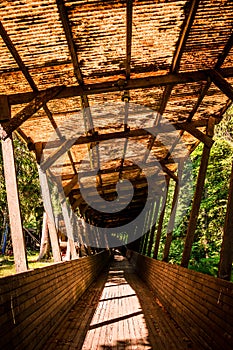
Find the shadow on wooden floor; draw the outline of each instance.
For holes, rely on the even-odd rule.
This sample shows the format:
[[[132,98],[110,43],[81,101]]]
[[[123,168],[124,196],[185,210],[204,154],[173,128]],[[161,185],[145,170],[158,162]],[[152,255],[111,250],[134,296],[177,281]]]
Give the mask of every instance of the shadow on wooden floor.
[[[97,281],[95,281],[76,305],[71,311],[62,324],[53,335],[46,347],[47,350],[56,349],[69,350],[104,350],[134,350],[138,349],[175,350],[196,349],[195,347],[174,321],[168,315],[165,310],[156,303],[156,299],[141,280],[134,272],[132,267],[127,260],[121,256],[115,256],[108,270],[103,272]]]

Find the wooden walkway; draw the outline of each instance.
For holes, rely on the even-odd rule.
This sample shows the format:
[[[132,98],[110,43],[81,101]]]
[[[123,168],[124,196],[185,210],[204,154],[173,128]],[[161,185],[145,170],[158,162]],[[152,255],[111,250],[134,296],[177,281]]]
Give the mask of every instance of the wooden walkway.
[[[92,284],[86,293],[69,313],[45,346],[45,350],[51,350],[55,349],[62,350],[74,349],[91,350],[99,349],[112,350],[126,350],[143,349],[170,350],[199,349],[188,338],[159,303],[154,296],[135,273],[127,260],[120,256],[115,256],[114,260],[108,270],[104,272],[96,282]]]

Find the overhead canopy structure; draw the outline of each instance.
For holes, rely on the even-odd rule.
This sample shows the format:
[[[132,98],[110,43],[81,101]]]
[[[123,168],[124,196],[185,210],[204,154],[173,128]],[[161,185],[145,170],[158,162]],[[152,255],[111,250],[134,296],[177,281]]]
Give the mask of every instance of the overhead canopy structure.
[[[37,0],[8,1],[2,0],[0,6],[1,23],[0,28],[0,94],[6,96],[11,112],[11,119],[7,121],[2,110],[1,138],[5,139],[16,129],[35,153],[43,171],[53,167],[53,177],[61,176],[62,186],[74,209],[93,223],[105,227],[128,223],[138,215],[151,193],[148,189],[148,181],[152,178],[154,194],[159,192],[166,176],[178,180],[176,172],[179,162],[190,154],[200,141],[209,149],[214,141],[205,132],[210,117],[215,117],[215,124],[220,122],[233,97],[233,48],[232,22],[233,4],[231,0],[153,1],[148,0],[108,1]],[[114,213],[101,215],[87,203],[88,199],[99,204],[98,209],[102,209],[101,198],[110,202],[117,198],[116,183],[126,178],[132,182],[134,190],[131,202],[119,215]],[[127,201],[128,188],[126,183],[120,193]],[[97,186],[99,197],[94,193]],[[82,196],[86,190],[87,198]]]

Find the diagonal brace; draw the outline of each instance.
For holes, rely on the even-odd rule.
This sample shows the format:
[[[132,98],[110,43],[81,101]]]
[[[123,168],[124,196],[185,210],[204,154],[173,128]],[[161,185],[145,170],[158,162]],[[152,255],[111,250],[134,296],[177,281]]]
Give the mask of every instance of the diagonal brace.
[[[16,130],[19,127],[26,121],[50,100],[54,98],[60,93],[64,86],[60,87],[62,86],[58,87],[54,87],[50,89],[45,92],[38,93],[36,97],[25,107],[15,115],[16,116],[9,121],[1,124],[0,125],[0,139],[4,140],[10,136],[12,132]]]

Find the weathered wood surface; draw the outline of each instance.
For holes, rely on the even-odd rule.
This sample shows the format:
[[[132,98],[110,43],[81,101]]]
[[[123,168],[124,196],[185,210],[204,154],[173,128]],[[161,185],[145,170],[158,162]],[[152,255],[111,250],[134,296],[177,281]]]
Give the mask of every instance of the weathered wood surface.
[[[225,281],[178,266],[155,260],[133,252],[131,261],[136,267],[137,271],[149,287],[171,315],[179,324],[189,336],[193,340],[199,344],[199,349],[218,350],[231,350],[233,347],[233,283]]]
[[[116,256],[108,271],[101,275],[97,282],[93,283],[85,294],[69,313],[66,318],[58,328],[45,346],[46,350],[61,349],[80,349],[85,350],[106,349],[110,350],[125,349],[151,349],[162,350],[195,349],[195,346],[187,337],[176,323],[171,318],[167,312],[157,303],[155,298],[142,281],[134,272],[128,261],[120,256]]]
[[[45,349],[44,344],[52,333],[77,301],[97,276],[108,260],[110,254],[106,251],[101,253],[87,257],[53,265],[0,279],[0,337],[1,341],[0,346],[1,350],[28,350]]]

